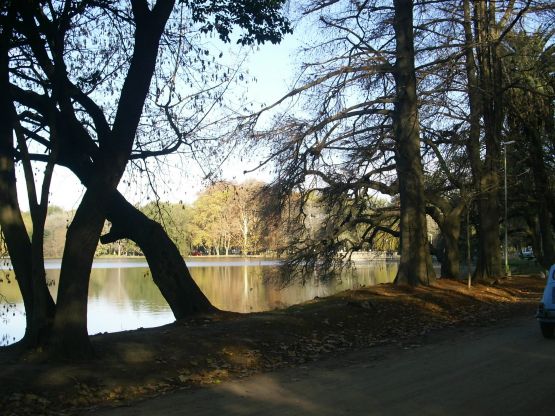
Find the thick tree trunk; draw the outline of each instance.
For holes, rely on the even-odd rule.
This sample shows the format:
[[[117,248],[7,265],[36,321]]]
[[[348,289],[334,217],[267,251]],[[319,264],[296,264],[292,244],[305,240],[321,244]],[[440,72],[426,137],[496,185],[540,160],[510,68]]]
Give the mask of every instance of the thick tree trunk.
[[[159,223],[150,219],[132,205],[120,194],[116,192],[113,196],[107,212],[107,218],[112,224],[111,231],[100,239],[103,244],[115,241],[121,238],[127,238],[135,242],[141,249],[145,255],[151,271],[153,279],[172,310],[177,320],[196,313],[215,311],[215,309],[194,281],[178,249]]]
[[[459,245],[458,245],[460,234],[460,216],[457,215],[457,218],[447,218],[442,225],[441,229],[445,244],[443,256],[441,264],[441,278],[456,279],[460,276],[460,260]]]
[[[474,278],[479,281],[486,281],[502,275],[501,266],[501,254],[499,234],[499,216],[497,184],[497,172],[488,172],[480,182],[480,195],[478,198],[479,218],[480,218],[478,233],[478,258]]]
[[[538,210],[538,229],[540,234],[538,239],[541,243],[541,250],[539,251],[538,262],[546,269],[555,263],[555,246],[554,223],[554,218],[551,211],[548,207],[544,200],[540,200]]]
[[[501,264],[499,213],[498,201],[499,191],[499,141],[501,136],[500,111],[501,106],[499,102],[500,89],[498,84],[499,80],[495,75],[494,67],[499,65],[494,52],[496,47],[490,44],[488,51],[482,59],[481,66],[482,90],[484,94],[484,102],[489,104],[483,106],[484,123],[485,156],[482,174],[479,181],[479,189],[480,195],[478,201],[480,219],[479,234],[479,244],[477,268],[474,275],[477,280],[488,280],[502,275]]]
[[[413,1],[394,0],[395,11],[394,24],[396,43],[396,61],[395,68],[396,98],[393,125],[396,144],[396,154],[397,174],[399,182],[400,202],[400,214],[401,256],[396,283],[414,285],[429,284],[435,276],[432,266],[427,237],[427,229],[421,158],[414,61],[413,14]]]
[[[475,185],[478,189],[479,228],[478,233],[478,259],[474,277],[478,280],[488,280],[501,274],[501,265],[499,231],[498,192],[498,165],[500,128],[501,122],[499,97],[495,98],[496,94],[500,95],[499,86],[492,69],[496,64],[495,47],[492,43],[490,21],[486,12],[486,1],[475,2],[473,16],[470,7],[470,2],[465,0],[463,4],[464,10],[465,51],[470,117],[470,135],[467,146]],[[485,161],[481,161],[481,125],[480,120],[483,116],[484,123],[485,151]]]
[[[89,280],[94,254],[105,219],[105,203],[102,197],[104,192],[96,192],[90,188],[85,192],[83,199],[67,232],[61,268],[55,320],[50,344],[52,353],[64,359],[77,359],[90,357],[92,351],[87,330],[87,313]]]
[[[427,199],[430,204],[428,207],[427,212],[434,220],[438,225],[441,231],[441,237],[442,245],[440,248],[438,258],[441,264],[441,278],[458,279],[460,272],[460,259],[459,242],[461,227],[461,216],[466,205],[464,197],[460,197],[458,201],[437,196],[432,193],[427,195]]]

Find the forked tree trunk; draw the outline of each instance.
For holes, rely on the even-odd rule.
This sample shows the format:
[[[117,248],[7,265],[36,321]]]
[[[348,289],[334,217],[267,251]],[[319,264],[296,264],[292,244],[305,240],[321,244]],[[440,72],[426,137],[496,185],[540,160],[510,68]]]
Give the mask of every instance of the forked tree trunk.
[[[420,151],[420,138],[416,90],[416,81],[414,63],[413,14],[413,1],[394,0],[395,11],[394,24],[396,43],[396,59],[395,70],[396,98],[393,123],[396,146],[396,154],[397,174],[399,182],[400,202],[400,236],[401,257],[395,283],[413,285],[428,284],[435,278],[427,238],[427,229],[423,180],[423,174]]]
[[[86,183],[87,189],[67,233],[62,263],[56,313],[51,344],[53,353],[66,357],[78,358],[88,356],[91,352],[87,331],[87,312],[88,284],[94,255],[112,197],[128,162],[147,94],[149,90],[159,51],[159,42],[174,5],[174,0],[160,0],[150,9],[146,2],[133,2],[133,13],[135,24],[133,53],[121,89],[113,124],[110,128],[101,115],[96,121],[102,128],[98,131],[99,151],[94,158],[94,163],[89,170]],[[81,134],[84,143],[91,139],[87,132],[74,127],[79,124],[69,103],[68,93],[64,85],[54,90],[61,95],[66,118],[58,120],[61,139],[67,140],[62,147],[76,149],[72,152],[59,155],[59,161],[79,165],[84,156],[87,161],[91,161],[91,155],[81,154],[75,134]],[[89,102],[97,116],[102,110]],[[56,51],[63,52],[61,43]],[[66,70],[60,66],[59,71]]]
[[[91,351],[87,333],[87,302],[89,277],[92,265],[92,259],[104,221],[102,209],[101,195],[88,189],[67,232],[62,269],[65,279],[60,278],[59,296],[52,339],[53,352],[62,356],[76,358],[89,356]],[[120,194],[115,192],[106,204],[106,216],[112,223],[112,230],[102,238],[103,242],[111,242],[121,238],[128,238],[136,242],[145,255],[155,283],[170,306],[176,318],[180,319],[196,313],[216,310],[200,290],[192,278],[177,248],[160,225],[147,217],[133,206]]]
[[[26,325],[24,336],[20,343],[26,348],[35,348],[43,345],[47,342],[54,316],[55,306],[46,284],[44,268],[34,268],[31,261],[32,251],[30,242],[18,208],[14,209],[11,204],[6,204],[5,198],[0,198],[0,226],[4,235],[8,252],[17,282],[22,295],[25,312]],[[0,178],[0,195],[4,192],[3,180]]]
[[[430,194],[426,196],[430,205],[428,208],[428,213],[439,226],[443,243],[441,254],[439,257],[441,264],[441,278],[458,279],[460,272],[460,259],[459,242],[461,227],[461,217],[466,205],[464,198],[460,198],[458,201]]]
[[[101,237],[101,243],[108,243],[123,238],[127,238],[135,242],[141,249],[145,255],[152,274],[153,280],[168,303],[176,319],[180,319],[196,313],[209,312],[216,310],[200,289],[192,277],[178,249],[160,224],[150,219],[132,205],[117,191],[113,196],[107,212],[107,218],[112,224],[112,228],[109,233]]]

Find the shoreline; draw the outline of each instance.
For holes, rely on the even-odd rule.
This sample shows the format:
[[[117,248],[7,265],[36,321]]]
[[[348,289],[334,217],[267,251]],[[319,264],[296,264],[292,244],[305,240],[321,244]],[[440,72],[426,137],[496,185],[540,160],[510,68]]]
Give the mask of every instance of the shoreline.
[[[512,317],[526,317],[531,320],[545,281],[531,276],[513,276],[511,280],[503,279],[496,286],[476,285],[469,290],[464,283],[442,280],[429,287],[411,288],[385,284],[342,292],[325,298],[319,298],[278,311],[244,314],[224,312],[193,317],[165,326],[92,336],[91,341],[97,356],[90,361],[72,364],[51,362],[40,352],[28,353],[18,359],[14,349],[0,348],[0,376],[5,382],[0,385],[2,396],[0,403],[7,414],[53,414],[59,413],[80,414],[88,408],[100,406],[117,406],[175,390],[204,387],[226,380],[233,380],[282,368],[297,367],[351,351],[386,345],[415,345],[430,336],[451,328],[490,327]],[[16,413],[26,406],[29,413]]]

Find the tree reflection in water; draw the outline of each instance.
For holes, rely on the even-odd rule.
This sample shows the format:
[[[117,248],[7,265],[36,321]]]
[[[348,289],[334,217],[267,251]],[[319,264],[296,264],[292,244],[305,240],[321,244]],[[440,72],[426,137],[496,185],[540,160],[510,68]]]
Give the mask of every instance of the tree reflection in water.
[[[394,279],[397,269],[397,263],[383,261],[358,263],[355,271],[345,272],[341,278],[324,282],[309,279],[304,285],[294,284],[284,287],[278,282],[279,263],[273,260],[237,258],[191,258],[188,262],[192,276],[213,304],[220,309],[243,313],[264,311],[285,307],[318,297],[324,297],[343,290],[390,282]],[[153,282],[144,260],[137,259],[129,260],[98,260],[92,271],[89,288],[88,323],[88,333],[111,332],[157,326],[173,322],[174,318],[166,302]],[[0,293],[5,300],[0,304],[1,309],[10,311],[0,316],[0,345],[7,345],[20,339],[24,333],[25,317],[20,293],[16,283],[3,278],[0,284]],[[55,283],[50,286],[51,293],[56,297],[59,270],[55,261],[48,264],[47,278]]]

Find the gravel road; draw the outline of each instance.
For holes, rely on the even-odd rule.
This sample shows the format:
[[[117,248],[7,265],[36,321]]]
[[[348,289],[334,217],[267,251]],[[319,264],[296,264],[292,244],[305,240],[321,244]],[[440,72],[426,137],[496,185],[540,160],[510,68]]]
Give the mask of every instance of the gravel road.
[[[537,323],[531,318],[501,322],[497,327],[446,331],[428,340],[423,345],[379,347],[334,358],[302,367],[258,375],[238,381],[228,382],[212,387],[189,391],[180,391],[123,407],[99,410],[87,414],[96,416],[187,415],[201,416],[282,415],[473,415],[503,416],[516,415],[546,415],[555,413],[555,340],[542,339]]]

